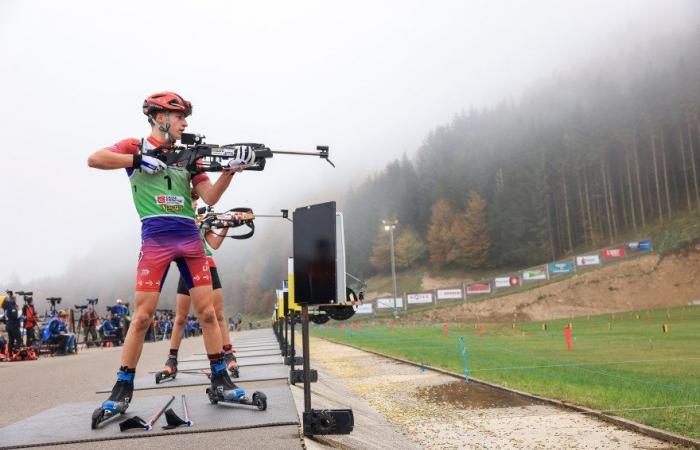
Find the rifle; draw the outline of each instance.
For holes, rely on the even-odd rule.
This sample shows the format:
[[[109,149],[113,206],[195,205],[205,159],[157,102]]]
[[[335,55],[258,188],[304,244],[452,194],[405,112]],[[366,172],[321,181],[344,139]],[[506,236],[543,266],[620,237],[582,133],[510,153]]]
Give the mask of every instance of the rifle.
[[[256,143],[240,143],[221,145],[204,143],[205,136],[183,132],[181,139],[181,145],[173,145],[161,146],[142,153],[146,155],[156,157],[168,165],[179,165],[185,167],[192,173],[222,171],[226,166],[220,162],[233,158],[242,149],[250,149],[254,151],[256,156],[253,163],[243,166],[243,170],[263,171],[265,167],[267,159],[279,154],[309,156],[317,156],[325,160],[334,167],[336,166],[329,160],[329,146],[317,146],[315,152],[290,151],[272,150],[264,144]]]
[[[216,213],[210,205],[198,208],[197,213],[199,217],[198,220],[201,228],[208,230],[227,228],[236,228],[242,226],[247,226],[249,230],[246,234],[232,235],[227,235],[224,237],[240,240],[247,239],[253,236],[255,231],[254,219],[259,217],[268,218],[281,218],[289,220],[287,209],[282,209],[280,215],[258,215],[254,214],[252,209],[244,207],[233,208],[222,213]]]

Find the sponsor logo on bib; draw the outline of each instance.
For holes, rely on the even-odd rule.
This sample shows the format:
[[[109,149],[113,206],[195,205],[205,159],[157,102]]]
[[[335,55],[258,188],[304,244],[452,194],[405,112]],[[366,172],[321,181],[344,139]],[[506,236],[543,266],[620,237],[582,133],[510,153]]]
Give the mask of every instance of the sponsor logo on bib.
[[[176,212],[184,210],[184,203],[185,205],[184,197],[180,196],[166,195],[156,195],[155,198],[156,204],[164,211]]]

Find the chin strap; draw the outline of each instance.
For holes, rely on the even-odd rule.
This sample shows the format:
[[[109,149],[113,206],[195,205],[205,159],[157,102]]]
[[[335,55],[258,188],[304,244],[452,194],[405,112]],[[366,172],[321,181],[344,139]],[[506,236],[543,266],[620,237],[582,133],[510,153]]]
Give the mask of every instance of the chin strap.
[[[165,114],[166,120],[165,126],[162,126],[156,122],[154,116],[150,115],[148,117],[149,124],[153,126],[157,126],[160,131],[164,133],[165,139],[168,142],[175,142],[171,138],[169,131],[171,125],[170,122],[170,111],[165,110]]]

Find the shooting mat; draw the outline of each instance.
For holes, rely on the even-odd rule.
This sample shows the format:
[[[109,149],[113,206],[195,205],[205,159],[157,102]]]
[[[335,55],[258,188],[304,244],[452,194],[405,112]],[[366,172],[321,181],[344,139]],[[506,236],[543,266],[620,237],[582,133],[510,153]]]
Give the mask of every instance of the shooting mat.
[[[159,384],[155,384],[155,378],[154,374],[137,378],[134,384],[136,390],[163,389],[187,386],[207,386],[211,383],[207,375],[179,372],[174,380],[163,381]],[[277,364],[273,365],[249,366],[240,368],[240,378],[231,378],[236,384],[256,381],[281,380],[286,380],[289,376],[289,367],[282,365]],[[99,393],[111,393],[111,387],[96,391]]]
[[[160,418],[151,431],[131,430],[120,432],[119,422],[136,415],[147,421],[159,409],[166,403],[170,396],[160,394],[149,396],[144,392],[136,397],[126,414],[103,424],[101,428],[93,431],[90,427],[91,415],[98,403],[92,402],[70,403],[53,408],[0,429],[0,448],[61,444],[168,435],[288,425],[299,425],[299,420],[292,396],[286,381],[272,381],[252,386],[242,385],[251,397],[254,388],[267,394],[268,407],[267,411],[259,411],[256,407],[223,404],[211,405],[202,387],[182,387],[172,393],[176,398],[170,406],[179,416],[183,418],[180,395],[186,393],[191,419],[194,423],[192,428],[180,427],[170,431],[161,429],[166,423],[164,415]]]

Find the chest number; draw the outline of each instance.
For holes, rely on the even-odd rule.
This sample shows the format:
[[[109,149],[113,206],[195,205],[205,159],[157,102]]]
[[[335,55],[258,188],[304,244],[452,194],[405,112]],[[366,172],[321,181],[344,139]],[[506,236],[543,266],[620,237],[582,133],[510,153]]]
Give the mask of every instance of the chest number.
[[[172,184],[171,177],[167,175],[164,177],[167,182],[167,186],[168,190],[172,190]]]

